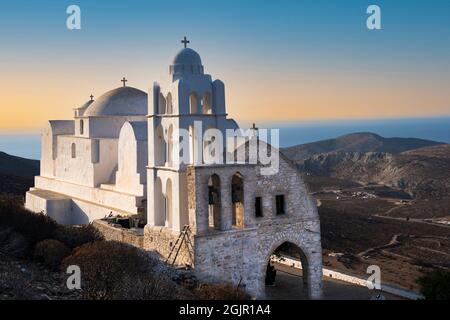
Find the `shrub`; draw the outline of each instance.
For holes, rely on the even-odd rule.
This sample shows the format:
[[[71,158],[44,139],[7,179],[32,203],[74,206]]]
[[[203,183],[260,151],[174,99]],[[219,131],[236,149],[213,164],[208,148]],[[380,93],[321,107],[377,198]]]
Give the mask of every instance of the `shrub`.
[[[29,244],[26,238],[22,235],[14,231],[10,228],[4,228],[0,227],[0,253],[17,258],[21,258],[25,256],[28,251]]]
[[[436,270],[426,275],[421,277],[417,281],[421,287],[421,292],[427,300],[450,300],[450,270]]]
[[[202,284],[194,290],[194,294],[200,299],[205,300],[249,300],[250,296],[241,288],[228,283],[223,284]]]
[[[53,238],[62,242],[69,247],[73,249],[87,243],[96,241],[103,240],[103,236],[95,227],[91,225],[75,226],[65,226],[59,225],[55,230]]]
[[[44,214],[37,214],[27,210],[18,204],[12,199],[2,199],[0,201],[0,225],[4,228],[8,228],[23,235],[29,241],[29,245],[32,246],[39,241],[50,238],[57,226],[56,222]]]
[[[71,255],[63,260],[62,268],[65,269],[70,265],[76,265],[80,267],[81,273],[81,284],[84,299],[165,299],[184,298],[188,296],[186,292],[165,276],[157,272],[160,266],[161,262],[142,250],[124,243],[112,241],[98,241],[85,244],[80,247],[75,249]]]
[[[58,269],[60,265],[62,260],[66,257],[70,255],[71,250],[63,243],[57,240],[51,239],[40,241],[40,242],[36,244],[34,251],[34,259],[39,262],[43,262],[47,266],[52,269]]]

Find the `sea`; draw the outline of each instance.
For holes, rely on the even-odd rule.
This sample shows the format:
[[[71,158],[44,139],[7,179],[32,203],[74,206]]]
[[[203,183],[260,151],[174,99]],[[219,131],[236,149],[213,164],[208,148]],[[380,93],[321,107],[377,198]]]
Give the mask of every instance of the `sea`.
[[[377,134],[384,137],[410,137],[430,140],[447,143],[450,143],[450,116],[445,117],[390,119],[352,120],[318,121],[276,122],[267,122],[256,125],[260,128],[274,128],[279,129],[280,146],[285,147],[327,139],[330,139],[347,134],[359,132],[369,132]],[[21,157],[33,159],[40,159],[40,133],[22,133],[18,132],[10,133],[0,131],[0,150],[9,154]]]

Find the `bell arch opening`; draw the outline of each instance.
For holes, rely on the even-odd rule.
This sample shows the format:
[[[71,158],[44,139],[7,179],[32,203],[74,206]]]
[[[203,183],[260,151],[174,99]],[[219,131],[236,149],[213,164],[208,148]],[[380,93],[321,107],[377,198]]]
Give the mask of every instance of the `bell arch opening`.
[[[166,100],[163,94],[161,93],[159,94],[158,105],[158,113],[161,114],[165,114],[166,112]]]
[[[162,182],[160,178],[159,177],[155,179],[154,188],[154,206],[155,210],[154,215],[154,220],[155,226],[164,226],[165,224],[165,199],[162,188]]]
[[[243,177],[240,172],[236,172],[232,177],[231,183],[232,205],[232,223],[233,227],[240,228],[244,228],[244,188]]]
[[[198,98],[196,93],[194,92],[192,92],[189,96],[189,110],[190,114],[197,114],[198,112]]]
[[[212,102],[211,95],[209,92],[205,92],[205,93],[202,98],[201,103],[202,110],[202,114],[212,114]]]
[[[220,179],[217,174],[214,174],[209,177],[208,182],[208,227],[211,229],[220,229],[220,222],[222,206],[221,205],[221,200]]]
[[[155,165],[158,166],[163,166],[166,164],[167,146],[164,132],[164,128],[160,125],[156,128],[155,141]]]
[[[167,94],[166,101],[166,114],[171,114],[173,113],[173,109],[172,96],[170,92]]]

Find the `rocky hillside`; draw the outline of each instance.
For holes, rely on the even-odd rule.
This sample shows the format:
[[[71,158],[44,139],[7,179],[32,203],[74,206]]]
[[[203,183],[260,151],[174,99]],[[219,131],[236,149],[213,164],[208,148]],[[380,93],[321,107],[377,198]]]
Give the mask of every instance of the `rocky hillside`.
[[[35,160],[27,159],[10,155],[0,151],[0,194],[6,194],[23,195],[33,184],[34,180],[34,176],[39,175],[40,168],[39,167],[39,161]]]
[[[410,150],[431,146],[441,145],[442,143],[433,141],[414,138],[385,138],[373,133],[354,133],[346,135],[333,139],[323,140],[311,143],[304,144],[282,149],[283,153],[292,160],[298,161],[318,154],[334,152],[350,152],[363,153],[370,152],[395,154]]]
[[[317,176],[323,176],[354,181],[363,184],[381,184],[402,189],[417,198],[438,198],[447,197],[450,193],[450,144],[440,144],[435,146],[416,149],[399,153],[375,152],[331,152],[314,155],[303,159],[294,159],[300,171]]]

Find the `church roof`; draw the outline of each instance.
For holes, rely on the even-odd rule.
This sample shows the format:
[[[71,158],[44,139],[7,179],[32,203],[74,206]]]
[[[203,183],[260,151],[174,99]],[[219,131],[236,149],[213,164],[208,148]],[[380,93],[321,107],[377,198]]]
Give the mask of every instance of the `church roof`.
[[[120,87],[107,92],[94,101],[87,109],[84,114],[84,116],[143,116],[147,115],[148,111],[147,93],[136,88],[124,86],[125,87]]]
[[[173,65],[202,65],[202,63],[200,55],[194,50],[190,48],[185,48],[178,52],[173,61]]]
[[[85,109],[91,105],[94,101],[95,100],[89,100],[86,102],[81,106],[74,109],[76,110],[80,110]]]

